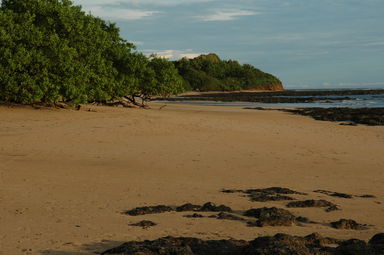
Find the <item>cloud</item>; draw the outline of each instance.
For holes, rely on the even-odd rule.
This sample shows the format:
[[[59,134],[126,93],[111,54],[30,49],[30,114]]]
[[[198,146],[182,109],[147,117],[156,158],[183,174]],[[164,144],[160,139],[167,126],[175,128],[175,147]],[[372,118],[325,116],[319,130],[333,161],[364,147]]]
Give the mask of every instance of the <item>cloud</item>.
[[[212,13],[212,14],[205,16],[196,16],[199,20],[208,22],[213,21],[228,21],[235,20],[242,16],[250,16],[259,15],[262,13],[253,11],[245,10],[217,10]]]
[[[130,9],[119,8],[109,7],[97,6],[93,6],[86,9],[92,13],[92,15],[93,15],[101,17],[106,19],[113,20],[135,20],[140,19],[151,16],[155,14],[160,13],[159,11],[150,11],[146,10]]]
[[[185,57],[190,59],[193,58],[197,57],[202,54],[206,54],[204,53],[195,53],[192,49],[188,49],[186,50],[162,50],[158,51],[154,50],[146,50],[144,51],[147,55],[154,54],[160,57],[173,60],[177,60],[182,58]]]

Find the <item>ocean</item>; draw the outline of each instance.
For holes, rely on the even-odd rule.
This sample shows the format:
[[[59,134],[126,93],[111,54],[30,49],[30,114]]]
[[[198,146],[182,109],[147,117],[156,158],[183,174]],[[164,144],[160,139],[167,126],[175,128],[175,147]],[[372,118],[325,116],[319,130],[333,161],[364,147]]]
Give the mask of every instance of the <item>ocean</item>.
[[[384,108],[384,90],[382,94],[353,94],[347,95],[348,99],[345,99],[346,95],[325,95],[327,96],[315,95],[318,100],[314,101],[291,103],[264,103],[258,102],[236,101],[217,101],[206,99],[200,101],[197,97],[196,100],[191,100],[191,98],[185,99],[181,97],[172,98],[170,101],[165,100],[163,101],[159,101],[159,103],[179,104],[195,105],[216,106],[255,107],[270,107],[295,108],[318,107],[325,108],[338,107],[361,108]],[[312,96],[291,96],[283,95],[274,97],[279,98],[295,98],[304,99],[314,97]],[[300,91],[298,92],[306,91],[310,92],[315,90],[289,90],[292,91]],[[320,90],[323,91],[337,91],[335,90]],[[314,91],[320,91],[319,89]],[[323,100],[320,98],[326,98]]]

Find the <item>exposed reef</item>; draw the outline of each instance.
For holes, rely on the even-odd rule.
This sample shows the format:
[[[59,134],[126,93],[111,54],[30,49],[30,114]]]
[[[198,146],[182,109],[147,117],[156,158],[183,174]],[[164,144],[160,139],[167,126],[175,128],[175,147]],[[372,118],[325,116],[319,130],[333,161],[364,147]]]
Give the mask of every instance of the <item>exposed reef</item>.
[[[368,242],[355,239],[345,240],[323,237],[317,233],[302,237],[285,234],[277,234],[273,236],[263,236],[250,241],[230,239],[226,240],[205,240],[194,238],[169,236],[151,241],[147,240],[142,242],[133,241],[125,243],[118,247],[106,251],[101,254],[124,255],[242,255],[267,255],[271,254],[278,255],[384,255],[384,233],[377,234]],[[331,222],[316,222],[302,216],[296,215],[286,209],[275,207],[267,207],[253,208],[246,210],[237,210],[225,205],[218,205],[208,202],[202,205],[189,203],[179,206],[159,205],[153,206],[137,207],[123,213],[132,216],[139,216],[149,214],[173,212],[175,217],[179,215],[197,221],[201,218],[209,218],[219,220],[237,221],[249,227],[277,227],[303,226],[303,224],[318,224],[322,226],[343,230],[355,230],[362,231],[367,230],[369,225],[359,223],[351,219],[341,219]],[[337,205],[326,200],[316,200],[312,199],[298,200],[294,196],[309,196],[309,194],[281,187],[272,187],[268,188],[246,189],[224,189],[220,192],[231,194],[236,193],[245,194],[251,201],[276,203],[289,208],[324,208],[327,212],[339,209]],[[322,196],[328,196],[342,200],[366,197],[370,199],[374,195],[356,195],[319,189],[312,192]],[[141,227],[145,229],[156,225],[155,222],[144,220],[130,225]],[[190,214],[183,214],[190,211]]]
[[[223,193],[242,193],[247,194],[251,201],[263,202],[272,201],[294,200],[295,199],[287,195],[299,194],[297,195],[306,195],[306,193],[297,192],[287,188],[275,187],[269,187],[271,188],[257,189],[238,190],[234,190],[226,189],[222,190]]]
[[[130,210],[123,212],[131,216],[136,216],[150,214],[157,214],[161,213],[174,211],[181,212],[187,211],[206,212],[231,212],[232,210],[230,207],[223,205],[216,206],[213,202],[208,202],[201,206],[199,205],[194,205],[190,203],[188,203],[178,207],[172,206],[161,205],[153,206],[137,207]]]
[[[331,202],[324,200],[305,200],[303,201],[297,201],[289,202],[287,205],[287,207],[292,208],[298,208],[317,207],[326,207],[326,212],[334,211],[339,209],[336,205]]]
[[[168,206],[163,205],[159,205],[157,206],[152,206],[138,207],[131,210],[124,212],[127,214],[133,216],[143,215],[150,214],[155,214],[172,211],[174,210],[173,208]]]
[[[280,109],[283,111],[289,112],[300,115],[309,116],[317,120],[327,121],[350,122],[348,123],[343,123],[344,125],[346,124],[350,125],[363,124],[371,126],[384,125],[384,108],[344,108],[311,108],[289,109]]]
[[[131,226],[133,226],[142,227],[144,229],[146,229],[157,225],[157,224],[151,221],[145,220],[135,223],[129,225]]]
[[[325,190],[316,190],[312,192],[324,194],[330,196],[342,198],[350,199],[354,197],[365,198],[375,198],[375,196],[370,194],[356,195],[344,193],[337,192]]]
[[[363,224],[357,223],[356,221],[349,219],[340,219],[339,221],[331,222],[331,226],[334,228],[339,229],[346,229],[359,230],[363,230],[367,229],[367,226]]]
[[[151,241],[147,240],[142,242],[127,242],[115,248],[106,251],[101,254],[118,255],[272,255],[367,255],[380,255],[384,254],[384,233],[377,234],[370,239],[368,243],[362,240],[352,239],[346,241],[330,238],[323,237],[316,233],[304,237],[294,236],[283,234],[277,234],[273,236],[267,236],[259,237],[250,242],[242,240],[236,240],[232,239],[226,240],[204,240],[193,238],[172,237],[170,236]]]
[[[284,90],[285,91],[265,92],[247,92],[213,93],[193,95],[184,95],[175,97],[160,99],[158,100],[177,101],[211,101],[234,102],[249,102],[272,103],[307,103],[319,101],[327,101],[331,102],[335,100],[354,100],[353,96],[360,95],[375,95],[384,94],[384,90],[343,90],[335,91],[331,90],[325,91],[306,91]]]
[[[269,208],[263,207],[265,208],[251,209],[249,210],[244,213],[245,216],[257,218],[258,220],[253,223],[249,223],[249,225],[254,226],[262,227],[267,226],[292,226],[295,222],[295,216],[287,210],[275,207]]]

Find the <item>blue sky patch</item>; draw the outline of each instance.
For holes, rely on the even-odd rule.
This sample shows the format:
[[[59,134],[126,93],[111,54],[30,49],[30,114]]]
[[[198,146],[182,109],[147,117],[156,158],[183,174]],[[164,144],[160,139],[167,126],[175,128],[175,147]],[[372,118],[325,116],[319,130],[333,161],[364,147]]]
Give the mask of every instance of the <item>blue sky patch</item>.
[[[176,59],[184,56],[193,57],[203,53],[217,52],[223,59],[235,59],[242,63],[248,63],[279,77],[287,88],[356,88],[361,87],[384,88],[384,0],[239,0],[235,1],[221,0],[74,0],[75,4],[82,5],[84,10],[118,24],[124,38],[136,44],[139,50],[148,54],[155,53],[172,59]]]

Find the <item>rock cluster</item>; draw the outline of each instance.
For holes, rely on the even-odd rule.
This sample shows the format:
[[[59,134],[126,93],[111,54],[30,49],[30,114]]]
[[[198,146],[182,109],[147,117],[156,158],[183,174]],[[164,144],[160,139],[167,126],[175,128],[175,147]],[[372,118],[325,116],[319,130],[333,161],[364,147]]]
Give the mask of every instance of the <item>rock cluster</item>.
[[[281,110],[284,111],[302,115],[309,116],[317,120],[330,121],[348,122],[349,125],[363,124],[373,126],[380,125],[384,125],[384,108],[340,108],[334,107],[336,108],[312,108],[290,109],[285,109]]]
[[[333,228],[340,229],[346,229],[359,230],[363,230],[367,229],[366,225],[361,224],[356,222],[356,221],[349,219],[341,219],[338,221],[332,222],[330,223]]]
[[[156,226],[157,224],[151,221],[145,220],[135,223],[129,225],[131,226],[133,226],[142,227],[144,229],[151,228],[149,227]]]
[[[223,205],[218,205],[218,206],[211,202],[208,202],[201,206],[199,205],[194,205],[190,203],[185,204],[177,207],[162,205],[153,206],[137,207],[136,208],[123,212],[131,216],[136,216],[150,214],[155,214],[174,211],[181,212],[187,211],[206,212],[232,212],[232,209],[230,207]]]
[[[304,193],[298,192],[287,188],[277,187],[269,187],[271,188],[258,189],[236,190],[222,190],[222,192],[227,193],[245,193],[249,197],[251,201],[263,202],[274,201],[293,200],[295,199],[287,195],[297,194],[302,195],[307,195]]]
[[[305,200],[303,201],[297,201],[289,202],[287,205],[287,207],[291,208],[295,208],[314,207],[326,207],[326,211],[328,212],[338,210],[340,209],[334,204],[328,201],[324,200]]]
[[[250,242],[239,240],[204,240],[193,238],[177,238],[169,236],[152,241],[136,242],[127,242],[118,247],[106,251],[101,254],[118,255],[384,255],[384,233],[378,234],[371,238],[369,242],[354,239],[343,241],[330,238],[325,238],[315,233],[304,237],[293,236],[285,234],[277,234],[274,236],[259,237]]]
[[[249,223],[249,225],[253,225],[261,227],[268,226],[291,226],[295,223],[295,219],[296,217],[288,211],[284,209],[277,208],[275,207],[269,208],[263,207],[265,208],[251,209],[249,210],[244,213],[245,216],[257,218],[257,221],[253,223]]]
[[[332,102],[336,100],[354,100],[356,95],[365,95],[369,94],[374,95],[379,95],[384,94],[384,90],[350,90],[328,91],[303,91],[283,90],[285,91],[271,92],[244,92],[222,93],[214,93],[195,95],[186,95],[168,98],[161,98],[158,100],[177,101],[204,101],[241,102],[249,102],[272,103],[307,103],[319,101],[325,101]]]

